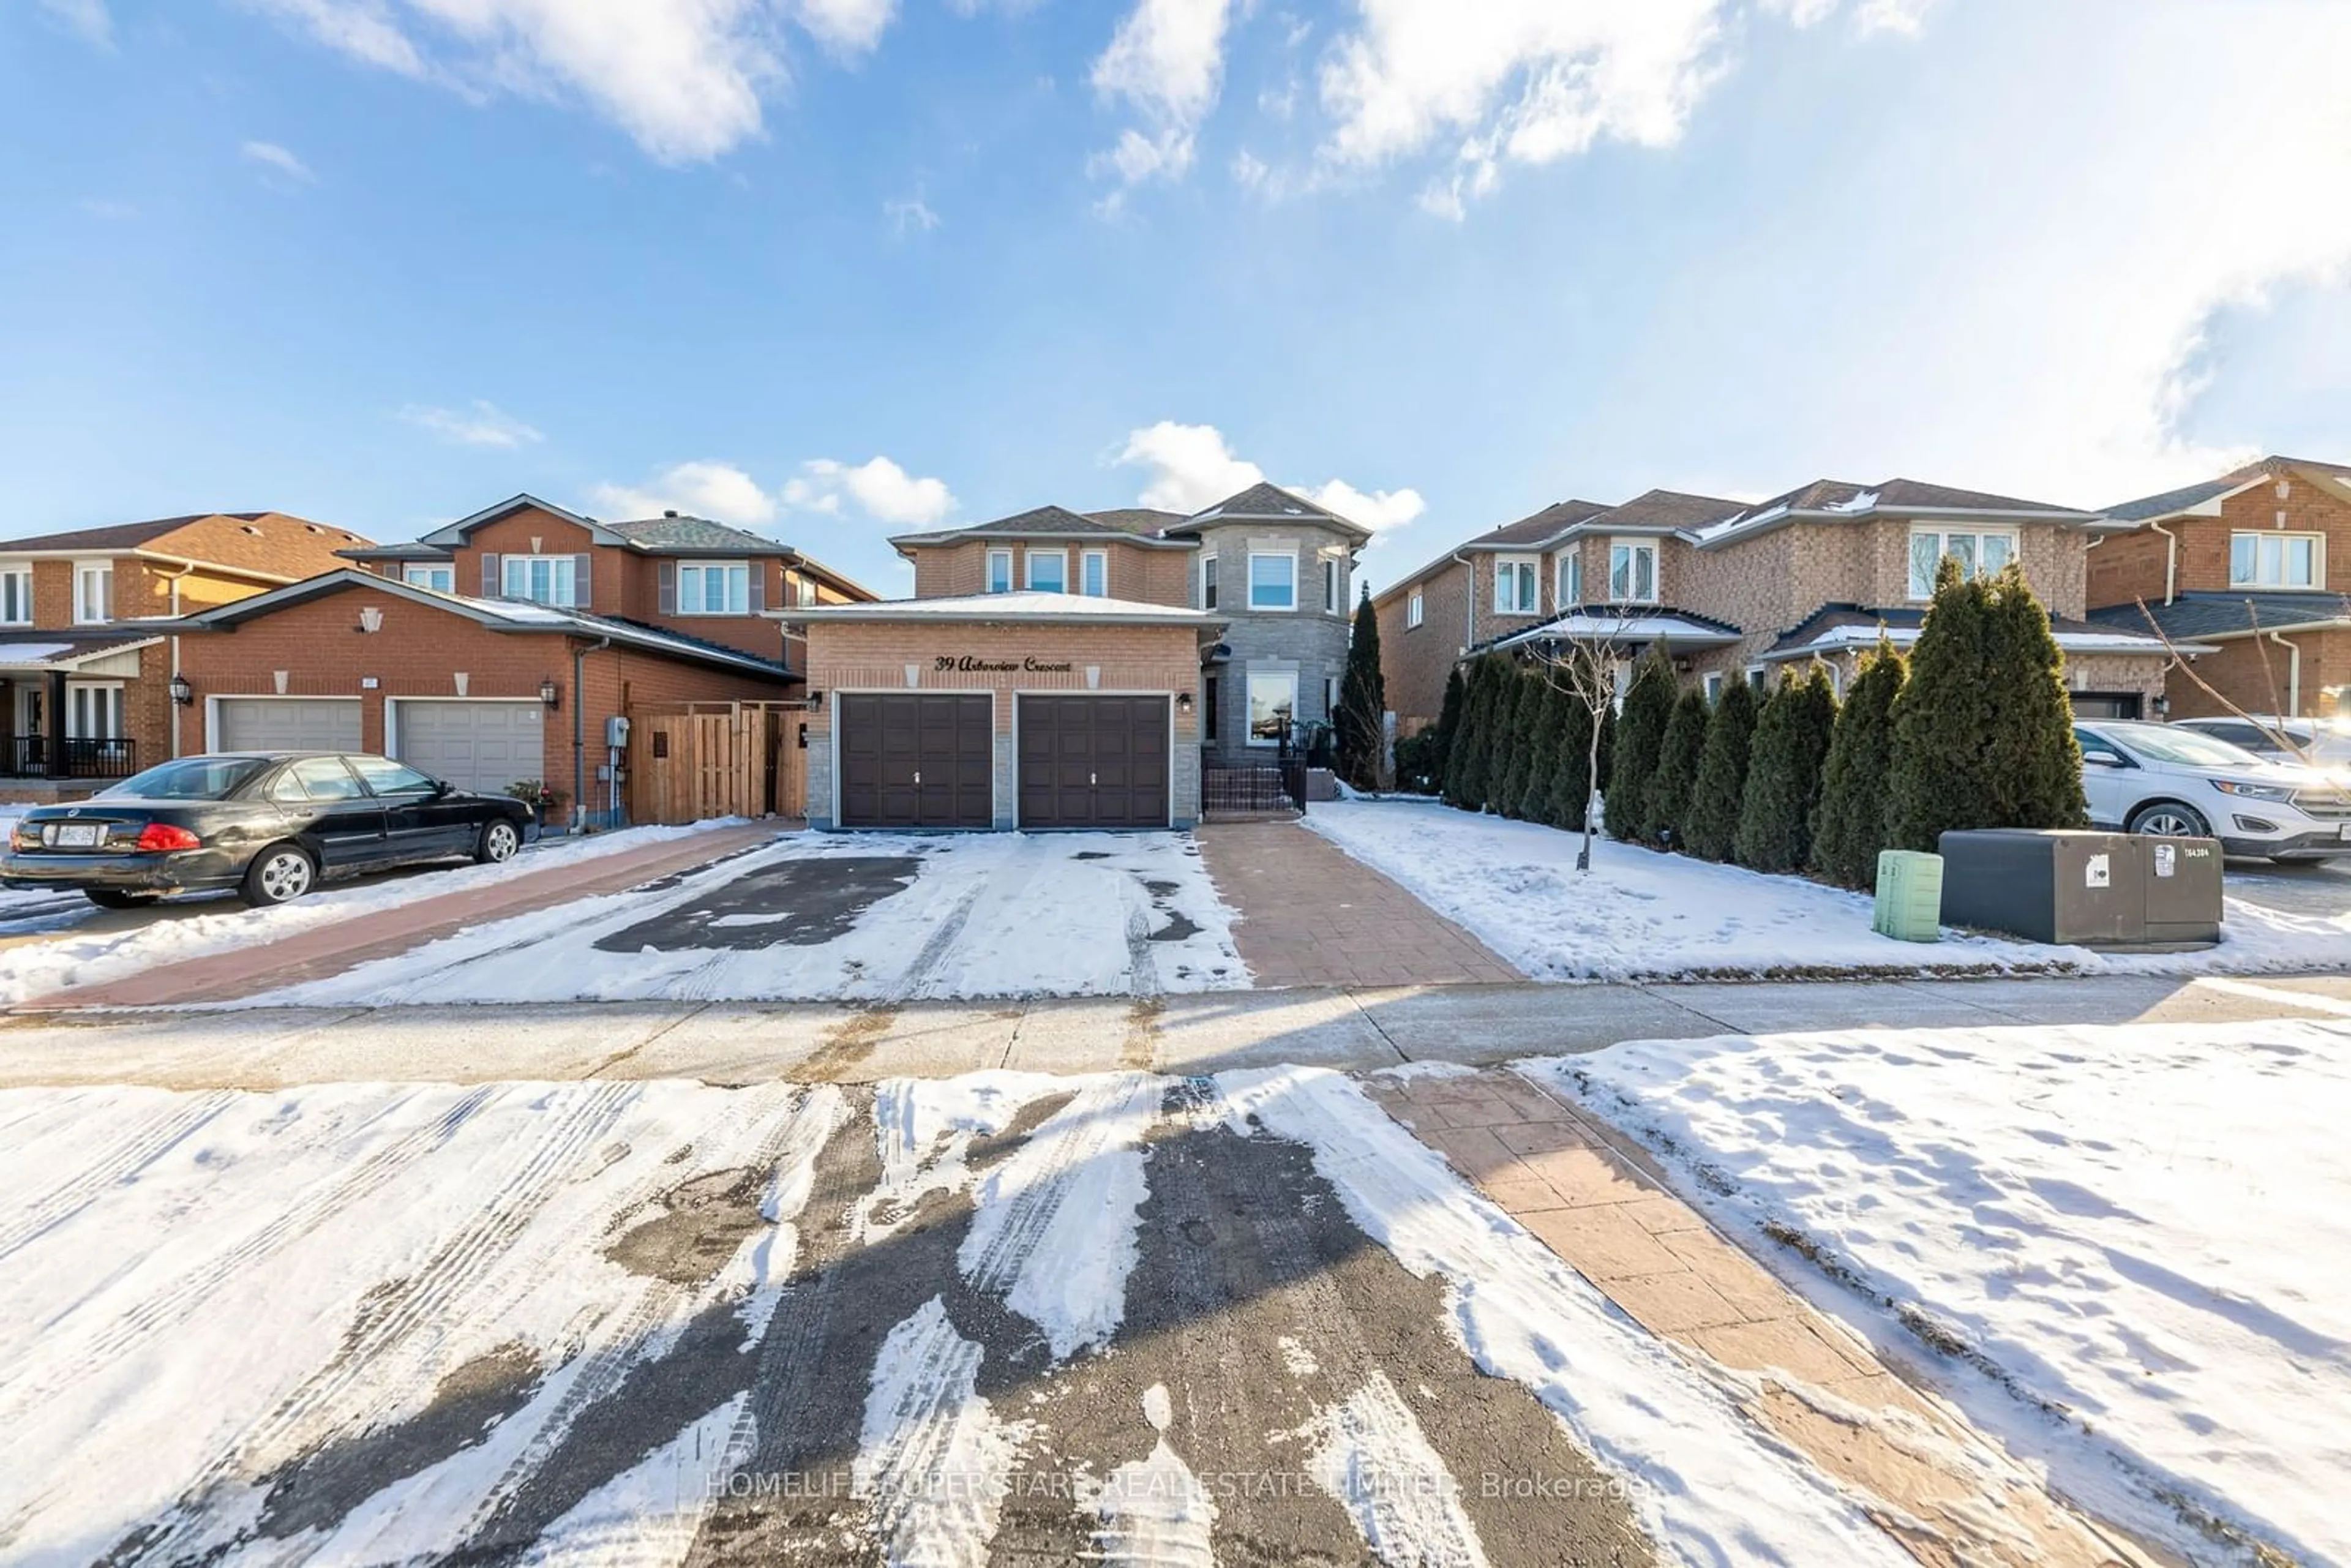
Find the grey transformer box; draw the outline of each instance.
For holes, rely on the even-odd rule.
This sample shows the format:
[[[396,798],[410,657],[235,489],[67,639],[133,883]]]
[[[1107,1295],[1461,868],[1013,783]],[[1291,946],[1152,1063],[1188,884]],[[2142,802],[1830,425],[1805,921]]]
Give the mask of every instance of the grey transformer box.
[[[2216,840],[2054,830],[2002,829],[1946,831],[1938,841],[1944,866],[1941,918],[1944,924],[2006,933],[2045,944],[2097,946],[2217,943],[2221,921],[2221,854]]]

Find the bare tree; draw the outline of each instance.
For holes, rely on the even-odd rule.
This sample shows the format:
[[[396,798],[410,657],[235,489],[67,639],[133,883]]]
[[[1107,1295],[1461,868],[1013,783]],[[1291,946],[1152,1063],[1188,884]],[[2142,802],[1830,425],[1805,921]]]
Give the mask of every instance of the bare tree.
[[[2162,644],[2172,669],[2178,670],[2224,710],[2264,734],[2283,751],[2308,766],[2315,759],[2283,727],[2244,710],[2202,677],[2153,615],[2143,596],[2135,601],[2151,632]],[[2277,680],[2257,608],[2247,604],[2252,642],[2270,695],[2271,716],[2277,717],[2298,717],[2285,712],[2279,700]],[[2351,612],[2351,598],[2345,599],[2345,612]]]
[[[1578,873],[1589,873],[1602,795],[1598,769],[1603,727],[1616,706],[1635,659],[1626,636],[1638,616],[1621,612],[1606,615],[1580,611],[1572,613],[1581,635],[1537,644],[1533,663],[1546,683],[1567,695],[1586,713],[1583,835],[1576,863]]]

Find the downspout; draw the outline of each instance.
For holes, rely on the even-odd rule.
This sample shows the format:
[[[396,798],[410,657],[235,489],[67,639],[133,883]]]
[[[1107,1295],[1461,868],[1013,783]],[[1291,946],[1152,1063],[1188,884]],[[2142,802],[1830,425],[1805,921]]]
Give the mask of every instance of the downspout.
[[[2168,606],[2173,602],[2176,596],[2179,552],[2179,538],[2159,522],[2150,522],[2148,526],[2167,539],[2167,559],[2165,575],[2164,604]]]
[[[1479,587],[1476,570],[1467,556],[1458,550],[1450,558],[1454,562],[1463,565],[1467,573],[1465,599],[1465,637],[1462,650],[1464,654],[1476,644],[1475,627],[1475,613]]]
[[[2289,669],[2287,689],[2287,717],[2300,717],[2300,695],[2301,652],[2300,647],[2273,630],[2264,634],[2267,641],[2288,651],[2289,656]]]
[[[572,832],[579,833],[585,831],[584,814],[586,808],[584,749],[584,662],[589,653],[609,649],[611,640],[606,635],[591,646],[575,639],[572,692],[575,788],[572,796]]]

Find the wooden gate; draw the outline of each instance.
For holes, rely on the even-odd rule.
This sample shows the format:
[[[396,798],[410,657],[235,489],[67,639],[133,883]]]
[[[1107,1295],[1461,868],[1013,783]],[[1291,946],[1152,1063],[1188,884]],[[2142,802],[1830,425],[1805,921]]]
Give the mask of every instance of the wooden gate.
[[[809,716],[800,703],[695,703],[681,707],[632,713],[630,753],[632,821],[642,823],[683,824],[723,816],[800,816],[804,810],[805,754],[799,746],[799,731]]]

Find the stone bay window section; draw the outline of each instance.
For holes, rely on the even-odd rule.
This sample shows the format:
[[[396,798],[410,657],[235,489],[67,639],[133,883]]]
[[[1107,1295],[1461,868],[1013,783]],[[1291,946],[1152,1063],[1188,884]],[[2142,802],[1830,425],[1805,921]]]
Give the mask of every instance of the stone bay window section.
[[[1984,529],[1924,526],[1913,528],[1909,536],[1907,597],[1916,602],[1932,599],[1938,565],[1945,556],[1957,559],[1964,575],[1971,578],[1994,576],[2018,555],[2018,536],[2013,529]]]
[[[591,568],[590,556],[584,553],[558,555],[486,554],[482,556],[485,597],[523,601],[559,608],[585,608],[590,602]]]

